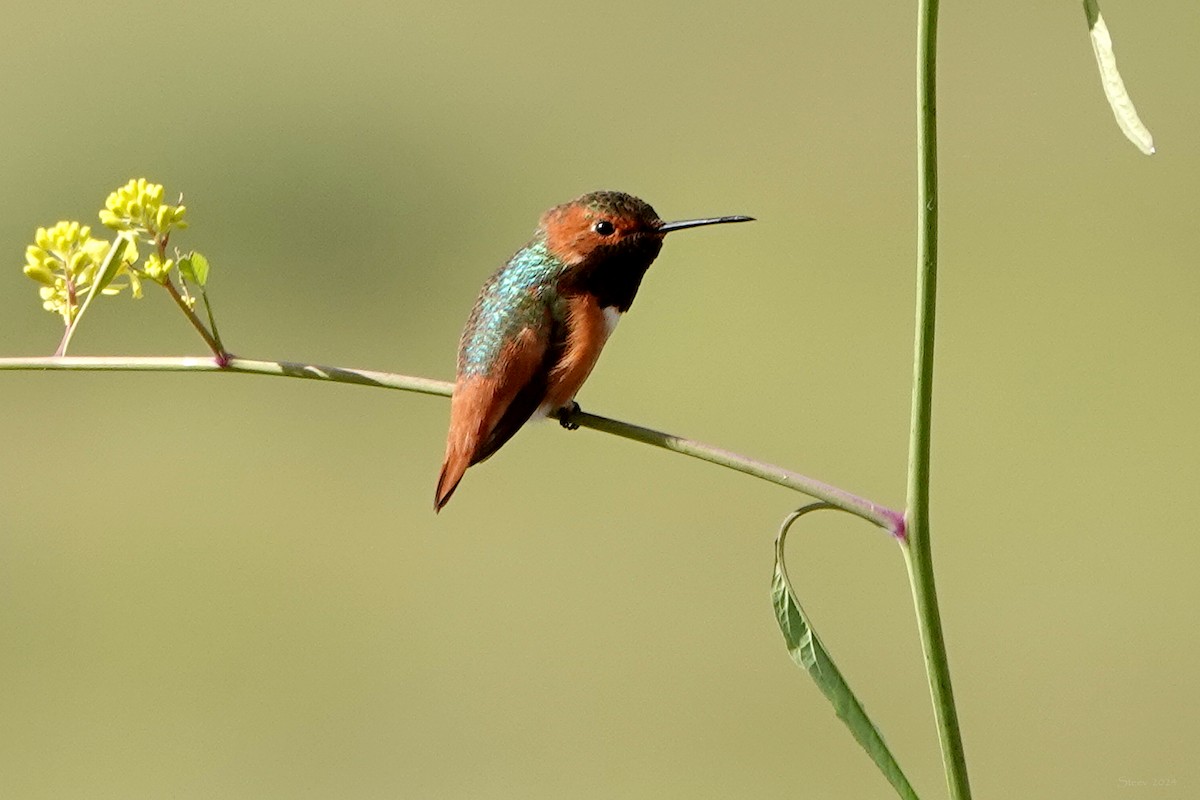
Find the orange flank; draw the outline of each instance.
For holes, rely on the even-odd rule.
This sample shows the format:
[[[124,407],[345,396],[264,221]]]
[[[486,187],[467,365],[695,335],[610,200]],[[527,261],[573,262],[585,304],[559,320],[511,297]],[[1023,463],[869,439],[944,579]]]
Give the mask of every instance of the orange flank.
[[[550,371],[545,398],[541,406],[549,413],[570,404],[595,365],[610,333],[606,317],[592,294],[577,294],[567,298],[568,311],[566,345],[563,355]]]

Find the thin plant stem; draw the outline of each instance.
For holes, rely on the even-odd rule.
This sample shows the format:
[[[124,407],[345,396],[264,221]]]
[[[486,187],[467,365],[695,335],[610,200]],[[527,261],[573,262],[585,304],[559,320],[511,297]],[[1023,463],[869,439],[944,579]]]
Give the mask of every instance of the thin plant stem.
[[[64,334],[54,354],[57,357],[64,356],[68,347],[73,334],[73,327],[69,322],[64,329]]]
[[[690,456],[784,486],[824,501],[832,507],[846,511],[881,527],[900,539],[904,537],[903,517],[895,511],[839,488],[792,471],[704,443],[624,422],[579,411],[571,415],[570,421],[584,427],[612,434]]]
[[[227,353],[223,345],[207,293],[204,286],[200,284],[199,288],[200,294],[204,304],[209,323],[209,328],[218,348],[221,353]]]
[[[211,349],[220,365],[227,366],[231,357],[208,330],[185,299],[181,295],[171,280],[168,276],[162,284],[177,305],[204,340],[207,346]]]
[[[318,380],[386,388],[448,397],[454,388],[452,383],[425,378],[383,372],[299,363],[229,357],[223,364],[219,359],[207,357],[31,357],[27,358],[0,358],[0,370],[145,371],[241,373]],[[904,538],[904,520],[899,512],[823,482],[766,462],[760,461],[691,439],[576,410],[568,416],[570,423],[673,451],[780,485],[817,498],[881,527],[900,539]]]
[[[65,327],[64,334],[55,352],[54,356],[64,356],[74,333],[78,317],[73,313],[76,302],[76,292],[74,283],[68,274],[65,278],[67,293],[67,312],[66,319],[68,320]]]
[[[938,194],[936,107],[936,51],[939,0],[918,0],[918,73],[917,77],[918,197],[917,295],[913,393],[907,491],[907,539],[902,542],[922,644],[949,793],[953,800],[969,800],[971,795],[936,593],[930,541],[929,506],[931,426],[937,273]]]
[[[308,364],[297,362],[249,359],[230,356],[224,366],[212,356],[90,356],[86,357],[0,357],[0,371],[24,370],[31,371],[181,372],[222,372],[273,376],[317,380],[378,387],[432,395],[449,396],[454,385],[449,382],[385,372]]]

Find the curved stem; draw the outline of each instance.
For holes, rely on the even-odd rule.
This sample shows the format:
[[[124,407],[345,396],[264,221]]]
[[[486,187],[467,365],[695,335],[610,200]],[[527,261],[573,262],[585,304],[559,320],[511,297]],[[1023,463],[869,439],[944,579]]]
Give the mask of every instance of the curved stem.
[[[319,380],[409,391],[430,395],[449,396],[454,388],[449,382],[391,373],[281,361],[260,360],[231,357],[222,365],[215,357],[31,357],[27,358],[0,358],[0,370],[151,371],[241,373]],[[700,442],[629,423],[578,411],[569,416],[572,423],[687,455],[768,481],[823,500],[834,506],[874,523],[902,540],[904,535],[904,522],[901,513],[834,486],[783,468]]]
[[[904,535],[903,517],[895,511],[834,486],[775,465],[763,462],[704,443],[624,422],[584,412],[577,412],[570,416],[570,421],[589,428],[687,455],[787,487],[825,502],[830,507],[841,509],[873,523],[902,539]]]
[[[938,211],[936,103],[936,56],[938,0],[918,0],[918,259],[916,327],[913,394],[907,492],[907,541],[902,543],[916,610],[949,793],[954,800],[969,800],[971,795],[964,752],[953,694],[937,598],[930,543],[929,502],[933,361],[935,329]]]
[[[298,362],[263,360],[230,357],[224,366],[213,356],[147,357],[132,356],[108,357],[16,357],[0,358],[0,370],[61,371],[200,372],[218,372],[263,375],[318,380],[386,388],[432,395],[450,396],[454,384],[443,381],[376,371],[306,364]]]

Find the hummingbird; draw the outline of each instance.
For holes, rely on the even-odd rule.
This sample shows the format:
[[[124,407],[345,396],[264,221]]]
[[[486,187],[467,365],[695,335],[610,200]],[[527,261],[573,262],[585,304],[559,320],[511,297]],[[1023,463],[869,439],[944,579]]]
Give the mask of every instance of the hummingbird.
[[[534,415],[557,416],[565,427],[571,427],[564,412],[578,408],[573,399],[590,373],[622,314],[629,310],[647,270],[658,255],[666,233],[708,225],[749,221],[754,218],[738,215],[664,222],[650,205],[637,197],[617,191],[596,191],[550,209],[542,215],[532,239],[486,281],[469,316],[460,339],[445,456],[436,487],[434,509],[439,512],[449,500],[467,469],[493,455]]]

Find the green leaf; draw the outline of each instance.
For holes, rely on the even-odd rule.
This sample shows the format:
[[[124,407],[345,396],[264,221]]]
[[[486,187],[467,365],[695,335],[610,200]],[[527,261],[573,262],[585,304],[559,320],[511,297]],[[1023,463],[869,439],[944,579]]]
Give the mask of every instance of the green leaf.
[[[80,312],[80,317],[94,293],[105,289],[116,276],[121,266],[124,254],[131,243],[130,237],[124,233],[120,233],[114,241],[97,275],[96,280]]]
[[[795,596],[784,562],[784,545],[787,532],[793,522],[807,512],[833,507],[824,503],[817,503],[795,512],[784,521],[776,540],[775,566],[772,587],[772,598],[777,620],[793,661],[806,670],[821,691],[833,705],[836,713],[894,788],[899,796],[908,800],[917,800],[917,796],[877,729],[847,684],[820,640]]]
[[[200,253],[194,251],[179,261],[180,275],[201,287],[205,287],[209,271],[209,261]]]
[[[1125,87],[1117,66],[1111,37],[1098,6],[1097,0],[1084,0],[1084,8],[1094,52],[1099,69],[1103,89],[1121,131],[1143,153],[1149,155],[1155,152],[1152,135],[1141,121]]]

